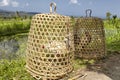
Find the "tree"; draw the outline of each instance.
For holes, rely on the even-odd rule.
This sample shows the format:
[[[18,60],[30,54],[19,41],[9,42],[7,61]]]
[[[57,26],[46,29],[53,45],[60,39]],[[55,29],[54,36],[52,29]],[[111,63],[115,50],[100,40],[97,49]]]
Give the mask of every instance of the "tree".
[[[110,18],[112,14],[109,12],[107,12],[106,15],[106,19],[109,20],[110,20]]]
[[[30,21],[32,18],[32,16],[29,16]]]
[[[113,15],[112,17],[114,20],[117,19],[117,15]]]
[[[112,22],[114,27],[117,22],[116,18],[117,20],[117,15],[113,15],[112,18]]]
[[[19,13],[20,12],[16,11],[16,17],[20,17]]]
[[[117,15],[113,15],[112,17],[113,19],[112,22],[114,27],[115,25],[115,29],[116,27],[118,34],[120,32],[119,19],[117,19]]]
[[[106,13],[106,18],[109,25],[110,25],[111,21],[111,15],[113,15],[109,12]]]
[[[20,19],[21,18],[19,12],[17,10],[15,14],[16,16],[15,15],[16,19]]]
[[[25,14],[24,19],[27,19],[29,17],[26,15]]]

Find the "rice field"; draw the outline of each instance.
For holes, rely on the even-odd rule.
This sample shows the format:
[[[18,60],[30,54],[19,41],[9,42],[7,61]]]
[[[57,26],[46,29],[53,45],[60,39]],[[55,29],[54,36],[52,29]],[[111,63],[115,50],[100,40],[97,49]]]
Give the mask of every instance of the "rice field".
[[[30,27],[30,20],[16,20],[12,19],[14,20],[10,19],[12,20],[0,20],[0,36],[4,36],[9,35],[7,36],[19,33],[29,32],[28,31]]]

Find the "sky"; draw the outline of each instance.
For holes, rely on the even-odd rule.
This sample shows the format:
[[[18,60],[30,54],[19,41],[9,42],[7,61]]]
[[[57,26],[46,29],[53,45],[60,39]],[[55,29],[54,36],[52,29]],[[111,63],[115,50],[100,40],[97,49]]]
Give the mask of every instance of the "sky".
[[[92,11],[92,16],[100,17],[104,17],[106,16],[106,12],[110,12],[113,15],[118,15],[119,18],[120,16],[120,0],[0,0],[0,9],[12,11],[19,11],[34,12],[49,13],[49,6],[51,2],[55,2],[57,6],[57,13],[59,14],[73,16],[85,16],[85,10],[87,9],[91,9]]]

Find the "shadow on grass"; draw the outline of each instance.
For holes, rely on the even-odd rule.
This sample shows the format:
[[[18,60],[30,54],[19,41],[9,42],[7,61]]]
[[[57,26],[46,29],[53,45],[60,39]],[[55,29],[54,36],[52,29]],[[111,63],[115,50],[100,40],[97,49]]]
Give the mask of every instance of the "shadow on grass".
[[[117,41],[113,41],[111,42],[106,44],[108,50],[113,51],[120,51],[120,40],[115,40]]]

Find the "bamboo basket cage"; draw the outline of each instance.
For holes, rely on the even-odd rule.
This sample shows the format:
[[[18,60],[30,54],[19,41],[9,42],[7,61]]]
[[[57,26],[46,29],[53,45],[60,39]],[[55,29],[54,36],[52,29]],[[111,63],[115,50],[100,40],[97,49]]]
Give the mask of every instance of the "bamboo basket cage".
[[[74,54],[73,55],[74,49],[74,43],[73,28],[71,25],[71,21],[70,17],[66,16],[63,16],[56,13],[56,5],[54,2],[50,4],[50,13],[42,14],[37,14],[32,18],[30,30],[28,38],[28,41],[26,53],[27,58],[26,63],[26,67],[28,72],[34,77],[38,80],[57,80],[62,77],[66,74],[72,71],[73,67],[72,66],[72,62]],[[54,5],[54,10],[52,13],[52,5]]]
[[[74,29],[74,40],[75,52],[75,56],[77,57],[90,59],[91,58],[101,58],[105,56],[105,34],[103,24],[102,19],[95,17],[91,17],[91,15],[92,11],[89,9],[87,10],[86,11],[86,17],[78,18],[76,21],[76,23]]]

